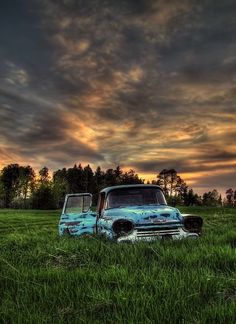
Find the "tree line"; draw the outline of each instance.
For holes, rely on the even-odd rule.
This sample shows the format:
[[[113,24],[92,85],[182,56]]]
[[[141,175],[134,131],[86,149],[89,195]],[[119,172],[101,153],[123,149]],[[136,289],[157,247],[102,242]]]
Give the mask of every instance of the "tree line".
[[[51,177],[48,167],[43,167],[37,174],[31,166],[21,166],[18,164],[10,164],[3,168],[0,175],[0,207],[5,208],[21,208],[48,209],[61,208],[63,204],[66,193],[78,193],[89,192],[93,194],[93,203],[96,204],[99,191],[105,187],[114,185],[125,184],[141,184],[145,182],[132,169],[125,172],[118,166],[114,169],[111,168],[104,171],[99,167],[94,172],[89,164],[84,167],[80,164],[67,169],[65,168],[54,171]]]
[[[98,195],[99,191],[107,186],[130,184],[141,184],[146,183],[144,179],[140,178],[134,170],[124,171],[118,166],[115,168],[110,168],[104,171],[98,166],[94,172],[90,165],[84,166],[75,164],[72,168],[63,168],[53,172],[51,176],[48,168],[44,167],[36,173],[34,169],[30,166],[22,166],[18,164],[9,164],[2,169],[0,175],[0,208],[15,208],[52,209],[60,208],[63,206],[64,198],[67,193],[76,193],[89,192],[93,194],[93,204],[97,204]],[[156,184],[162,187],[168,203],[190,206],[196,205],[213,206],[220,206],[224,205],[231,206],[236,206],[236,190],[230,189],[226,190],[226,196],[223,201],[221,196],[216,189],[205,193],[201,196],[195,193],[178,174],[175,169],[163,169],[151,183]]]

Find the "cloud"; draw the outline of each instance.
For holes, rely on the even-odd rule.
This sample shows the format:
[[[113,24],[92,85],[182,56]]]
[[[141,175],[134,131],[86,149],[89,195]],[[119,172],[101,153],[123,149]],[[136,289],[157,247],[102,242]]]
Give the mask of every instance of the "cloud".
[[[0,53],[1,63],[0,68],[1,146],[4,153],[9,151],[11,159],[26,160],[35,165],[45,164],[54,168],[71,165],[76,162],[99,164],[105,168],[120,164],[125,167],[135,168],[143,175],[154,176],[163,168],[175,168],[197,187],[205,186],[207,176],[210,184],[217,171],[222,173],[222,180],[227,187],[229,177],[226,171],[234,168],[236,159],[235,109],[235,89],[236,75],[235,54],[236,44],[232,35],[236,34],[235,12],[236,8],[233,1],[228,0],[223,3],[211,1],[120,0],[44,1],[31,3],[30,10],[24,10],[24,22],[15,17],[17,39],[22,39],[23,49],[19,52],[19,43],[16,39],[17,49],[10,43],[4,42],[4,51]],[[5,27],[13,36],[14,23],[10,21]],[[3,161],[11,160],[2,152]]]
[[[207,191],[214,189],[212,188],[217,188],[220,193],[224,196],[227,189],[231,188],[235,189],[236,174],[235,174],[234,170],[230,169],[227,173],[223,173],[219,174],[215,173],[215,174],[210,176],[206,175],[204,176],[203,181],[199,181],[198,185],[194,184],[197,191],[201,194],[202,194]]]
[[[27,71],[22,68],[16,66],[14,63],[10,62],[6,62],[8,69],[5,79],[6,82],[12,85],[25,86],[27,86],[29,82],[29,76],[27,72]]]

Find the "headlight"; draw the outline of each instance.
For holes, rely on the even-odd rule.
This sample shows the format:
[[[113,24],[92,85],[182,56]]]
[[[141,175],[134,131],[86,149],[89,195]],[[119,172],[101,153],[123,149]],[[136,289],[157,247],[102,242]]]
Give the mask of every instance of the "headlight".
[[[201,234],[201,232],[203,224],[203,220],[200,216],[190,215],[186,217],[185,216],[183,221],[184,223],[184,228],[188,231],[192,233],[196,233]]]
[[[121,220],[117,220],[113,223],[112,228],[114,232],[117,236],[127,235],[131,233],[133,231],[134,227],[134,223],[128,220],[120,219]]]

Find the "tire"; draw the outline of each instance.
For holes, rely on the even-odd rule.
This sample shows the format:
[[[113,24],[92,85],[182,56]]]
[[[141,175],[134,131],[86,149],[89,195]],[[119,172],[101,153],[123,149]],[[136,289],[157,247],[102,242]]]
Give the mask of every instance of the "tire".
[[[68,228],[64,229],[62,236],[63,234],[63,237],[71,237],[71,236],[70,232]]]

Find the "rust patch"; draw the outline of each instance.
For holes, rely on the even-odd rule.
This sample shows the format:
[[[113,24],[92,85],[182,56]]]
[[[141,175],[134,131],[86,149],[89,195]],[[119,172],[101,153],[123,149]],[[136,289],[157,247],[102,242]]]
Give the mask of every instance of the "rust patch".
[[[69,226],[73,226],[78,225],[82,222],[78,221],[73,221],[75,222],[67,222],[66,225]]]
[[[75,233],[79,231],[78,229],[70,229],[70,233]]]

